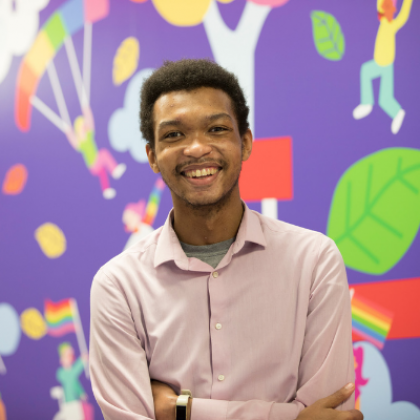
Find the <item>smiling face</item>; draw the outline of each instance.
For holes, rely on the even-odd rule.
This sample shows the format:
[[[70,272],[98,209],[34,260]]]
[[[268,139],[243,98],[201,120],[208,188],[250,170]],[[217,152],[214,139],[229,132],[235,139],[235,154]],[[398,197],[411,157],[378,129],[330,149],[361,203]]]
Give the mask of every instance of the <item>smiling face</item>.
[[[171,191],[174,206],[184,204],[195,207],[212,206],[222,203],[236,190],[239,198],[238,182],[242,161],[248,159],[252,146],[252,135],[249,129],[242,137],[239,132],[230,97],[222,90],[202,87],[191,91],[175,91],[163,95],[155,102],[153,110],[154,124],[155,150],[151,150],[150,145],[146,146],[150,165],[155,173],[159,172]]]

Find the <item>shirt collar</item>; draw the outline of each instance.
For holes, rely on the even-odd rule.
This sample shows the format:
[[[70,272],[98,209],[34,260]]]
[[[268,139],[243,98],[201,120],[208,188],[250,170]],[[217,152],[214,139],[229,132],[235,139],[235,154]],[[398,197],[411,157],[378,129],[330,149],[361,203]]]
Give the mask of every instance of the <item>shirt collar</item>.
[[[173,215],[173,208],[169,213],[158,240],[154,258],[154,265],[156,269],[160,265],[169,261],[174,261],[177,266],[184,270],[188,270],[189,264],[188,258],[182,248],[172,225]],[[237,253],[242,249],[246,242],[254,243],[259,245],[265,247],[267,243],[265,237],[261,224],[260,218],[258,214],[250,210],[247,205],[243,202],[244,208],[244,212],[240,226],[233,247],[233,254]]]

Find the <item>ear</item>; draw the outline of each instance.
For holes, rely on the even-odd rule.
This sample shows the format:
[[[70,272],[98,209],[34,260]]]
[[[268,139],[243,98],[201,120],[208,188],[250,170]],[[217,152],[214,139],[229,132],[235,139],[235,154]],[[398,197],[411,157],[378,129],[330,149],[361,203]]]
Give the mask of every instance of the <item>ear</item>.
[[[247,130],[242,137],[242,161],[246,161],[250,157],[252,149],[253,137],[252,133],[250,129],[247,129]]]
[[[156,161],[156,156],[154,151],[151,147],[150,144],[146,144],[146,151],[148,158],[149,164],[154,173],[159,173],[160,171]]]

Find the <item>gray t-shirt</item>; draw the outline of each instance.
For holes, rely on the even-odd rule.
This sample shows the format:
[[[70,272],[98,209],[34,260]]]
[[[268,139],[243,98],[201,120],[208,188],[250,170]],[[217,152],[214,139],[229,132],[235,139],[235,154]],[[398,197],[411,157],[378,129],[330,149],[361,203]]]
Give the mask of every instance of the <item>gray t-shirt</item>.
[[[208,264],[214,268],[216,268],[219,263],[223,258],[229,249],[231,245],[235,240],[235,237],[228,240],[214,244],[201,246],[195,246],[180,242],[183,250],[188,257],[194,257]]]

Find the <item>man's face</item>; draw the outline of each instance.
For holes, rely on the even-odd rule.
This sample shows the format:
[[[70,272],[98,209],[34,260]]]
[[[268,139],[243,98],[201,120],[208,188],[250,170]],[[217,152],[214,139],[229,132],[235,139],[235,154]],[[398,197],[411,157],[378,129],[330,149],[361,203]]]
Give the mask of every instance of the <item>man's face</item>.
[[[237,187],[242,161],[248,159],[252,146],[252,135],[249,129],[241,138],[230,98],[223,90],[208,88],[200,88],[190,91],[177,91],[168,93],[159,97],[154,106],[154,125],[155,147],[154,151],[147,147],[149,162],[155,173],[159,172],[171,191],[174,205],[178,199],[195,207],[214,205],[221,202]]]

